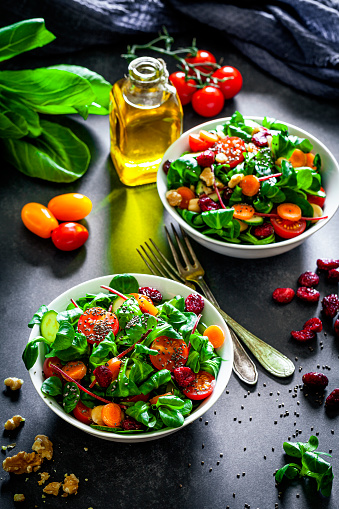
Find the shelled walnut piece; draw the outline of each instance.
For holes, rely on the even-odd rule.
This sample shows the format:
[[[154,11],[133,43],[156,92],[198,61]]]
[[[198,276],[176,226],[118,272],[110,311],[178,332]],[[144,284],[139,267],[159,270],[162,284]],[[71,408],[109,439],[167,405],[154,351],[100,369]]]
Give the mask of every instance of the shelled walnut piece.
[[[78,490],[79,483],[79,479],[73,474],[69,474],[71,475],[66,475],[64,480],[63,487],[63,491],[67,494],[77,494]]]
[[[6,458],[3,462],[3,468],[5,471],[17,474],[30,473],[34,470],[37,471],[45,458],[52,459],[53,453],[53,445],[46,435],[37,435],[33,444],[32,449],[35,452],[29,453],[22,451],[14,456]]]
[[[25,497],[24,494],[15,494],[14,497],[14,502],[23,502],[25,501]]]
[[[14,391],[20,389],[24,382],[22,379],[19,379],[15,377],[9,377],[4,380],[5,385],[9,387],[10,389]]]
[[[4,425],[5,430],[7,430],[7,431],[16,429],[20,424],[22,422],[26,419],[19,415],[16,415],[9,419],[8,419]]]
[[[41,472],[43,473],[39,473],[39,474],[41,477],[40,481],[38,481],[38,484],[41,485],[45,483],[47,479],[48,480],[50,476],[51,475],[46,472]]]
[[[44,493],[56,496],[58,495],[60,488],[62,484],[61,482],[50,482],[50,483],[46,485],[46,486],[43,490]]]

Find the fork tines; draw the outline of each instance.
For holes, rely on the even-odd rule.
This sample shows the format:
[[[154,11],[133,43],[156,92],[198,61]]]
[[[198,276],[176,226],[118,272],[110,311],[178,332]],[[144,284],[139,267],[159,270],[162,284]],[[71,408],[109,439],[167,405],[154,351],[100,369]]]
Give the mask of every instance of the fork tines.
[[[141,245],[140,247],[143,251],[144,255],[137,249],[138,253],[152,274],[156,275],[160,275],[163,277],[173,279],[178,282],[185,282],[185,280],[181,277],[179,273],[169,260],[165,257],[158,247],[151,238],[149,239],[154,249],[145,241],[145,246],[147,247],[148,251]]]

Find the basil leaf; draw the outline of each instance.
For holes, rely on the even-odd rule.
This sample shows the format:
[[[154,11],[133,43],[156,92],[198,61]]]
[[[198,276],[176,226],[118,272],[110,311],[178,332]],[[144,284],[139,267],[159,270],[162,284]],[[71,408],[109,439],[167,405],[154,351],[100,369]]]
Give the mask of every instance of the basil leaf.
[[[134,276],[127,274],[122,274],[114,277],[111,281],[108,286],[124,294],[138,293],[139,289],[139,284],[137,280]]]
[[[17,97],[9,97],[2,93],[3,101],[0,100],[0,108],[3,112],[2,114],[7,116],[11,123],[9,131],[3,124],[1,120],[0,124],[0,137],[8,137],[19,138],[27,135],[35,138],[41,134],[42,130],[38,113],[31,108]],[[4,127],[6,131],[3,131]]]
[[[70,129],[54,123],[42,119],[41,124],[43,130],[42,134],[36,138],[6,139],[2,140],[4,155],[7,161],[23,173],[29,176],[36,177],[55,182],[72,182],[82,176],[86,171],[88,167],[90,159],[90,153],[87,145],[74,135]]]
[[[63,399],[62,406],[64,410],[66,413],[70,413],[76,406],[80,398],[80,391],[77,385],[73,382],[68,382],[64,385],[63,392]]]
[[[41,390],[43,393],[54,397],[62,394],[63,393],[63,389],[62,382],[60,378],[56,376],[52,376],[48,378],[42,383]]]
[[[334,477],[331,465],[324,474],[321,479],[319,485],[318,483],[318,488],[322,494],[324,496],[330,497]]]
[[[41,18],[37,18],[35,19],[30,19],[18,22],[9,26],[0,29],[0,61],[4,61],[22,53],[46,45],[55,39],[55,36],[45,28],[45,21]]]
[[[24,117],[16,112],[7,109],[0,112],[0,138],[10,138],[19,139],[23,137],[28,134],[28,128],[27,123]]]
[[[301,451],[298,443],[296,443],[284,442],[283,445],[284,451],[290,456],[301,458],[302,454],[302,451]]]

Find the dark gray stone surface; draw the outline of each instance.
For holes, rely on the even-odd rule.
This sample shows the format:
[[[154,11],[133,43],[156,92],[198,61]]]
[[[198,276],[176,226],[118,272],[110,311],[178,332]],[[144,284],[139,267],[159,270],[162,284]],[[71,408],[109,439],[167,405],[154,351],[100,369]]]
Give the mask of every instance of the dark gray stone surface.
[[[91,167],[83,178],[70,185],[55,184],[27,178],[1,160],[0,214],[1,220],[0,253],[2,326],[0,348],[1,377],[20,376],[25,382],[20,394],[11,394],[3,389],[0,394],[1,423],[18,413],[26,418],[26,422],[15,434],[2,433],[0,446],[16,442],[14,451],[0,454],[4,458],[21,450],[30,451],[35,435],[42,432],[51,438],[55,447],[54,460],[45,467],[51,475],[50,481],[62,480],[64,474],[73,472],[81,479],[78,496],[67,499],[50,497],[42,500],[38,474],[11,476],[1,473],[1,509],[13,508],[13,493],[25,493],[25,507],[79,508],[166,509],[241,509],[247,507],[265,509],[334,509],[338,507],[338,480],[339,470],[338,417],[328,416],[323,406],[312,405],[300,388],[302,373],[321,370],[330,378],[327,393],[339,386],[339,344],[333,335],[330,322],[324,319],[324,330],[310,345],[298,344],[289,336],[291,330],[300,328],[309,317],[320,316],[321,305],[309,305],[296,300],[284,307],[275,305],[270,296],[277,286],[297,286],[298,275],[305,270],[315,270],[317,257],[339,257],[338,216],[301,246],[290,252],[277,257],[259,260],[239,260],[213,253],[193,242],[194,248],[207,273],[206,279],[224,309],[246,327],[293,359],[296,369],[294,376],[284,381],[269,376],[258,364],[259,380],[256,387],[248,387],[232,375],[227,390],[202,419],[162,440],[131,445],[102,441],[76,430],[56,416],[42,401],[35,390],[21,360],[21,355],[29,335],[27,324],[36,309],[75,284],[104,274],[145,271],[135,249],[151,235],[166,249],[162,225],[169,222],[167,215],[162,219],[162,205],[156,199],[156,187],[129,189],[120,184],[109,158],[109,140],[108,117],[91,117],[85,122],[75,117],[63,121],[73,124],[90,144],[92,155]],[[338,157],[338,106],[325,99],[314,98],[292,90],[260,71],[231,47],[224,47],[222,40],[205,33],[196,33],[199,45],[224,58],[224,62],[240,69],[244,78],[244,88],[235,99],[227,102],[221,116],[228,116],[236,109],[247,115],[267,115],[295,124],[315,135]],[[91,236],[83,249],[68,253],[57,251],[50,241],[38,238],[25,229],[20,218],[21,207],[27,202],[36,201],[45,204],[55,195],[78,190],[92,199],[94,207],[87,221]],[[320,451],[333,450],[334,485],[331,497],[327,500],[317,493],[314,482],[293,482],[279,499],[273,473],[286,462],[281,444],[289,438],[306,442],[311,434],[318,434]],[[122,38],[121,43],[113,48],[95,48],[82,53],[37,60],[28,56],[6,64],[8,68],[47,65],[58,62],[84,65],[100,73],[113,83],[126,72],[126,62],[118,57],[130,42]],[[203,121],[190,107],[185,106],[185,130]],[[321,277],[319,288],[322,297],[337,290]],[[128,221],[128,210],[136,211],[136,218],[144,214],[145,221]],[[189,44],[191,37],[181,37],[180,44]]]

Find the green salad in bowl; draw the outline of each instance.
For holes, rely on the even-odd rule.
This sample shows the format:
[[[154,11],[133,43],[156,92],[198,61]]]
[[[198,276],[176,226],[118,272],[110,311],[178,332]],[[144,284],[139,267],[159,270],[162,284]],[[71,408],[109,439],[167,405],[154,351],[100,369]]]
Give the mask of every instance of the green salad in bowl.
[[[204,413],[220,396],[231,374],[233,353],[228,329],[220,315],[210,303],[183,285],[155,276],[121,274],[94,279],[69,290],[47,305],[42,305],[34,315],[29,325],[33,330],[23,354],[23,360],[39,393],[57,414],[78,428],[105,439],[128,442],[150,440],[164,436],[188,424]]]
[[[327,222],[337,209],[338,201],[335,190],[339,188],[339,169],[334,157],[317,139],[300,129],[272,118],[247,118],[237,111],[230,118],[211,121],[190,130],[172,145],[165,154],[158,173],[158,190],[164,206],[195,239],[219,252],[241,257],[259,256],[270,256],[287,250],[301,242],[310,232],[315,231]]]

